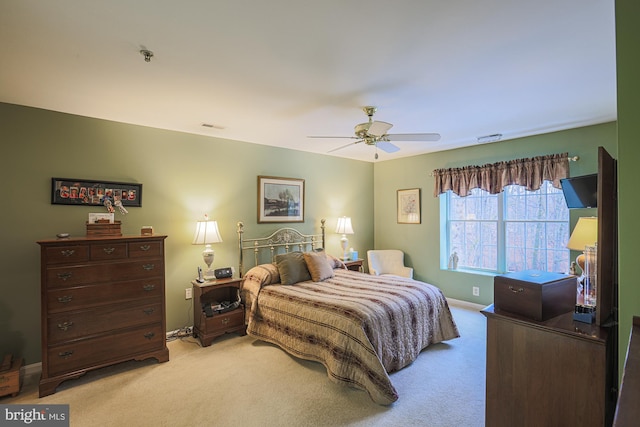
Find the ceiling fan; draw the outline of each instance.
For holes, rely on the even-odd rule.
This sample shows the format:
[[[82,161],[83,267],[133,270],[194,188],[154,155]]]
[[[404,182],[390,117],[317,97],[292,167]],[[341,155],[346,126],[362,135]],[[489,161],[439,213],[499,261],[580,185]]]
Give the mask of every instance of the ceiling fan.
[[[366,106],[362,108],[368,117],[368,122],[361,123],[355,126],[355,136],[309,136],[309,138],[342,138],[357,139],[355,141],[328,151],[328,153],[332,152],[363,142],[368,145],[372,145],[388,153],[398,152],[401,149],[395,145],[390,141],[408,141],[406,142],[421,141],[433,142],[440,140],[440,135],[436,133],[389,134],[386,133],[394,124],[371,119],[377,110],[375,106]],[[376,151],[375,160],[378,156]]]

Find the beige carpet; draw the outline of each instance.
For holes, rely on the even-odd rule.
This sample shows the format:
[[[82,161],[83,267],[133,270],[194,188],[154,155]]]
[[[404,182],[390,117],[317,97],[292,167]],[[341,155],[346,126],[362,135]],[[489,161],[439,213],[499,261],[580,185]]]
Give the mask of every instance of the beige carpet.
[[[0,398],[0,403],[70,404],[70,425],[80,427],[101,426],[427,426],[484,426],[486,320],[476,308],[451,301],[451,308],[462,337],[426,348],[412,365],[390,376],[399,394],[399,400],[389,407],[374,404],[365,392],[331,383],[322,364],[293,358],[275,346],[233,334],[218,338],[211,347],[202,348],[192,337],[169,342],[170,361],[161,365],[154,361],[130,362],[88,373],[80,379],[63,382],[55,394],[39,400],[37,390],[38,376],[26,378],[21,393],[15,398]]]

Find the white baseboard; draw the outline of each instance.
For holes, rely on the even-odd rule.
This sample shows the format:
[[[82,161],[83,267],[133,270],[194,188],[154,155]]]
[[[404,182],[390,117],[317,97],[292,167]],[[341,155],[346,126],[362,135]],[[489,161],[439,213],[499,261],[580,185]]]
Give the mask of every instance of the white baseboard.
[[[486,306],[486,305],[479,304],[461,300],[451,298],[447,298],[447,302],[448,301],[450,305],[479,311],[487,307]]]

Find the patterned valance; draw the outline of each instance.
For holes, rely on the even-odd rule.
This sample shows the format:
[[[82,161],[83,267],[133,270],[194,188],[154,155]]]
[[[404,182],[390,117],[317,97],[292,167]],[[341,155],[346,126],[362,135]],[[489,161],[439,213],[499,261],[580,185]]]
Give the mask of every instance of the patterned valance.
[[[467,166],[459,168],[439,169],[432,171],[435,181],[434,198],[450,189],[461,197],[467,196],[473,188],[480,188],[492,194],[500,193],[506,185],[521,185],[532,191],[538,190],[545,180],[551,181],[554,187],[561,188],[560,179],[569,177],[569,162],[568,153],[563,153],[523,159],[518,159],[479,166]]]

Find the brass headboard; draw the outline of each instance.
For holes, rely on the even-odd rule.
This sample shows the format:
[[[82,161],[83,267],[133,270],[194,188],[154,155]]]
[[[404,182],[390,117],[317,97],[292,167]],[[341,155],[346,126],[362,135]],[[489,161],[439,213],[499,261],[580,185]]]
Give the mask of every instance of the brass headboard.
[[[291,250],[307,251],[325,247],[325,225],[326,219],[321,219],[321,233],[317,234],[304,234],[293,228],[282,228],[277,230],[267,237],[246,239],[243,235],[244,231],[242,222],[237,223],[239,258],[239,274],[242,278],[244,274],[244,252],[252,249],[254,256],[254,265],[258,265],[260,260],[260,250],[270,250],[270,262],[274,262],[279,248],[283,248],[285,253]]]

